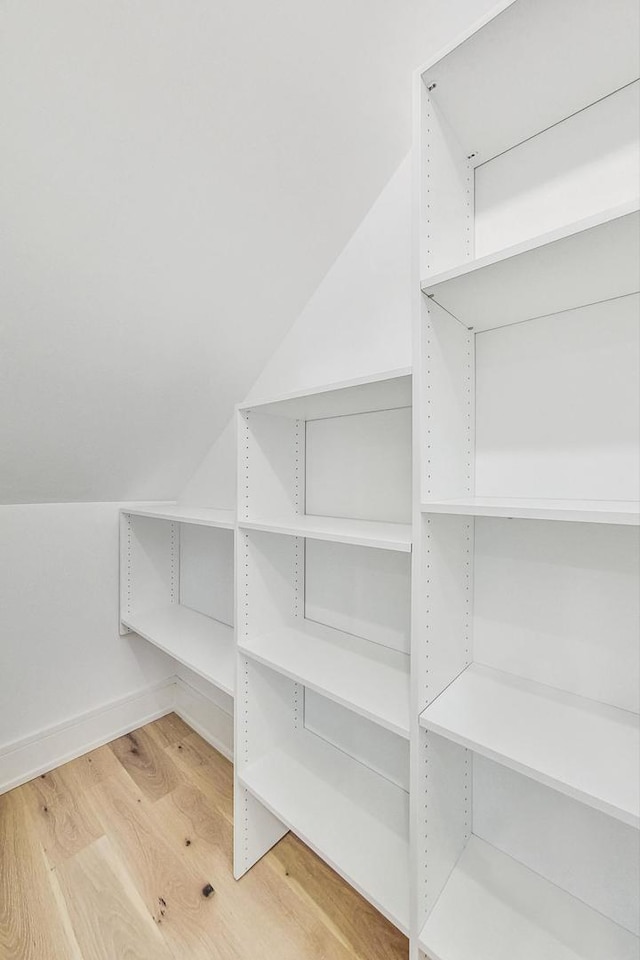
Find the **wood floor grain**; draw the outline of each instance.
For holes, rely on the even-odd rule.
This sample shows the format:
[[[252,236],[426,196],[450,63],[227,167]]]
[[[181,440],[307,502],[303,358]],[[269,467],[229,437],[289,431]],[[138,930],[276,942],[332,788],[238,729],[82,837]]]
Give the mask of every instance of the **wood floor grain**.
[[[291,833],[238,882],[232,878],[232,765],[172,714],[0,797],[0,960],[393,960],[408,960],[408,941],[402,935]]]

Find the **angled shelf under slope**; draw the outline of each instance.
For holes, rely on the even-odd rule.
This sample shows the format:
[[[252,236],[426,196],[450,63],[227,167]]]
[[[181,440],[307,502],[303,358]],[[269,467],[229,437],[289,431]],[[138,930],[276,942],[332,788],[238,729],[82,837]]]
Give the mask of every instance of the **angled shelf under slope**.
[[[284,627],[244,641],[238,645],[239,651],[254,659],[405,738],[409,738],[409,657],[405,654],[366,640],[302,620],[298,628]]]
[[[157,607],[129,614],[121,619],[124,625],[229,695],[234,697],[235,675],[235,648],[234,629],[230,626],[177,603],[168,603]]]
[[[471,260],[454,269],[424,279],[421,284],[422,291],[468,328],[477,332],[565,311],[590,304],[637,293],[640,289],[640,220],[638,199],[476,260]]]
[[[448,500],[428,501],[421,505],[422,513],[429,513],[489,517],[551,520],[636,526],[640,524],[640,501],[574,500],[561,500],[525,498],[467,497]]]
[[[240,782],[272,813],[405,933],[409,931],[409,878],[408,795],[397,786],[377,775],[315,735],[299,737],[285,749],[275,750],[247,767],[239,777]],[[350,780],[349,768],[358,767],[363,800],[351,795],[343,785]],[[387,821],[377,816],[364,804],[373,798],[378,809],[385,808]]]
[[[420,934],[419,946],[432,960],[543,960],[637,960],[639,940],[631,933],[488,843],[472,835]]]
[[[528,3],[505,1],[471,28],[466,35],[437,56],[421,72],[438,110],[455,132],[462,153],[476,167],[637,79],[640,73],[638,38],[640,26],[636,0],[617,0],[614,6],[595,0],[565,0],[559,10],[556,0],[537,0]],[[544,51],[544,70],[540,70],[540,53]],[[523,91],[529,92],[523,104]]]
[[[465,669],[420,715],[421,726],[558,791],[633,826],[640,826],[640,717],[633,713],[474,663]]]
[[[310,390],[296,391],[276,397],[245,402],[236,408],[241,411],[254,410],[261,413],[292,419],[308,420],[356,414],[403,407],[411,405],[412,375],[411,368],[399,368],[371,376],[322,385]]]
[[[313,539],[405,552],[411,552],[412,532],[411,524],[306,515],[239,521],[238,525],[240,529],[268,532]]]
[[[231,510],[186,506],[171,502],[157,502],[128,508],[124,508],[122,512],[127,514],[176,522],[215,527],[225,529],[235,529],[235,512]]]

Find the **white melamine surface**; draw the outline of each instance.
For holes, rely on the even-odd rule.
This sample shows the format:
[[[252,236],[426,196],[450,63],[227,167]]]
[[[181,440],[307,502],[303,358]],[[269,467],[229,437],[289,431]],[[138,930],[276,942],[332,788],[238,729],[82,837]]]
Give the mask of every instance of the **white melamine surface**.
[[[235,525],[235,512],[231,510],[185,506],[174,503],[159,503],[135,507],[131,509],[127,508],[122,512],[137,516],[143,516],[183,523],[188,523],[229,529],[233,529]]]
[[[238,645],[242,652],[274,669],[404,737],[409,737],[409,660],[408,656],[362,639],[325,628],[301,619],[299,628],[283,628],[262,636],[247,639]]]
[[[561,889],[477,837],[472,835],[420,935],[420,946],[432,960],[540,960],[637,960],[639,944],[636,937]]]
[[[640,501],[570,500],[482,497],[470,497],[447,500],[426,502],[422,504],[423,513],[431,513],[476,516],[551,520],[628,525],[640,525]]]
[[[305,434],[305,510],[307,514],[400,522],[409,522],[411,518],[412,415],[410,406],[347,416],[331,417],[307,422]]]
[[[473,663],[421,714],[422,726],[632,825],[640,825],[640,725],[638,715]]]
[[[399,927],[407,933],[409,926],[409,884],[408,795],[402,790],[313,735],[307,734],[300,737],[285,750],[276,750],[248,766],[240,776],[240,782],[276,816]],[[352,791],[354,776],[358,786]]]
[[[625,204],[476,260],[442,274],[422,280],[422,290],[466,326],[481,331],[555,313],[637,292],[640,288],[640,220],[638,200]]]
[[[426,86],[437,85],[431,96],[437,110],[446,116],[461,144],[465,157],[473,154],[472,163],[476,166],[638,78],[640,71],[637,37],[640,31],[637,3],[633,0],[611,0],[606,5],[599,0],[516,0],[490,22],[425,70],[423,77]],[[541,56],[544,60],[544,69],[540,70]]]
[[[363,377],[336,383],[324,384],[310,390],[297,391],[268,399],[258,399],[238,405],[240,410],[254,410],[262,414],[269,414],[293,419],[310,420],[328,417],[342,416],[408,406],[411,402],[411,368],[401,368],[377,374],[372,377]]]
[[[239,522],[240,529],[264,531],[294,536],[346,543],[405,552],[411,552],[412,531],[411,524],[405,524],[305,515],[269,519],[244,520]]]
[[[126,626],[231,696],[234,696],[235,647],[233,628],[229,626],[181,605],[169,603],[159,607],[130,614],[123,621]]]
[[[608,501],[637,501],[640,486],[640,298],[638,294],[476,334],[476,376],[475,495],[481,497],[531,498]]]

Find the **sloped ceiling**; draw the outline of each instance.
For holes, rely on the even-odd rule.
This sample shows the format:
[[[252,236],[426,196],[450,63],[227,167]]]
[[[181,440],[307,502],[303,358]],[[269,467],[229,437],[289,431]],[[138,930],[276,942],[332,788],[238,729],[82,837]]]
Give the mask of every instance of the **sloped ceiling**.
[[[479,0],[450,5],[443,0],[351,0],[244,2],[232,0],[4,0],[0,12],[0,503],[173,498],[178,494],[384,185],[410,146],[411,69],[489,5]]]

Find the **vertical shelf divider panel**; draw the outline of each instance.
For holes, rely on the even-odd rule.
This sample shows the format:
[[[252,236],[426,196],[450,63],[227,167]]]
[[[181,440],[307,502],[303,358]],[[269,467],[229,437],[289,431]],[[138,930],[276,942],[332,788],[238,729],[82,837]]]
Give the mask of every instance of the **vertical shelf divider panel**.
[[[640,954],[639,927],[638,737],[637,553],[632,543],[639,521],[640,449],[634,410],[639,404],[638,333],[631,317],[640,295],[638,190],[629,159],[638,156],[640,130],[628,127],[623,164],[616,149],[637,94],[640,71],[637,3],[618,0],[613,11],[592,0],[505,0],[415,76],[413,173],[414,207],[413,257],[414,447],[411,679],[411,960],[618,960],[636,960]],[[598,193],[589,188],[595,174],[577,169],[590,123],[595,126],[589,163],[598,167]],[[580,715],[591,719],[598,761],[580,741]],[[614,131],[614,145],[597,139],[601,130]],[[490,735],[482,730],[483,715],[496,719]],[[566,201],[557,198],[557,179],[568,186]],[[472,685],[476,677],[489,677],[494,684]],[[546,64],[541,76],[532,62]]]

